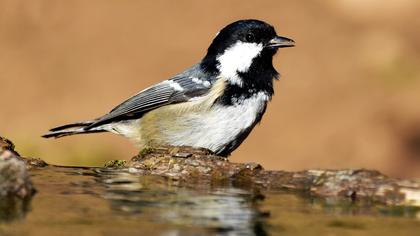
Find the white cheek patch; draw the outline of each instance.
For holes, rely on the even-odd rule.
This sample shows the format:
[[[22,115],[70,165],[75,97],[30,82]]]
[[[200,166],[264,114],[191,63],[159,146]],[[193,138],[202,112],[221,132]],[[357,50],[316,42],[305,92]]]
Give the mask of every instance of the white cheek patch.
[[[218,68],[222,76],[229,80],[233,84],[240,86],[242,86],[242,81],[237,72],[247,72],[253,61],[253,59],[259,55],[263,49],[263,44],[241,42],[237,42],[237,43],[230,47],[225,50],[224,53],[217,57],[217,61],[219,62]]]

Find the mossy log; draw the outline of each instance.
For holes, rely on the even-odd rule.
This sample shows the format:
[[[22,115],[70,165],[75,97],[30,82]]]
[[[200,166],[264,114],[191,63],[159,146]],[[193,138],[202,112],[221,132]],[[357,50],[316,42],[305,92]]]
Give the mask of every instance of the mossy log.
[[[188,184],[232,184],[239,187],[254,187],[269,190],[281,190],[301,192],[309,194],[316,197],[342,199],[346,199],[350,201],[361,201],[381,203],[389,205],[397,205],[420,206],[420,179],[408,180],[388,177],[375,170],[357,169],[333,170],[325,170],[319,169],[294,172],[265,170],[262,166],[256,163],[232,163],[226,158],[215,155],[204,149],[196,149],[188,147],[161,147],[144,149],[129,162],[117,161],[107,163],[106,168],[128,168],[129,172],[142,174],[163,176],[175,181],[181,181]],[[22,158],[14,149],[14,145],[8,140],[0,137],[0,190],[0,194],[15,194],[22,197],[33,194],[34,190],[26,170],[31,168],[48,166],[45,162],[36,158]]]
[[[303,192],[317,197],[328,198],[347,199],[351,201],[363,201],[381,203],[389,205],[401,205],[420,206],[420,180],[405,180],[388,177],[377,171],[362,169],[328,170],[317,169],[294,172],[265,170],[261,165],[254,163],[230,163],[227,158],[217,156],[204,149],[195,149],[187,147],[162,147],[154,149],[146,149],[126,164],[130,172],[163,176],[188,183],[201,183],[199,184],[222,182],[226,181],[240,187],[253,186],[269,190],[285,190]]]

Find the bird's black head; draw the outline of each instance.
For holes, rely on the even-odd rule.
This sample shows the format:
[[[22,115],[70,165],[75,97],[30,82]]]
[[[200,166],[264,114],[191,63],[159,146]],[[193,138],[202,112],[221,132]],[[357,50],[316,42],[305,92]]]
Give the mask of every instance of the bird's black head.
[[[201,67],[206,71],[213,74],[220,74],[238,85],[242,84],[241,77],[241,73],[253,73],[261,72],[265,73],[272,78],[277,76],[277,73],[272,65],[272,56],[276,53],[278,48],[283,47],[289,47],[294,46],[294,41],[284,37],[277,36],[275,29],[271,25],[259,20],[241,20],[230,24],[225,27],[218,33],[209,47],[206,55],[201,63]]]

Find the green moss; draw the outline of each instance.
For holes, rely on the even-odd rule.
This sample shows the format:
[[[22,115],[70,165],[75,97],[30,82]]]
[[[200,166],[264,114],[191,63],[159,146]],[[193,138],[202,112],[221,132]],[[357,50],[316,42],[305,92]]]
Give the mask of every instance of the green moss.
[[[140,151],[138,155],[139,157],[143,157],[154,152],[155,150],[155,149],[151,147],[148,147],[144,148]]]
[[[104,167],[109,168],[121,168],[125,167],[126,161],[124,160],[113,160],[106,162],[104,165]]]

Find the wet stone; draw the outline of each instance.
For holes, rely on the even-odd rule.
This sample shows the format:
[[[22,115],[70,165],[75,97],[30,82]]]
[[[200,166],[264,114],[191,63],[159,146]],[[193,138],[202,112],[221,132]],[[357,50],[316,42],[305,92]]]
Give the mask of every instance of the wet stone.
[[[28,169],[40,167],[45,167],[49,165],[46,162],[39,158],[29,157],[23,157],[15,150],[15,146],[11,141],[6,138],[0,136],[0,158],[6,159],[9,158],[16,158],[24,162],[27,168]]]
[[[35,193],[35,189],[29,177],[28,170],[34,166],[44,166],[47,164],[39,159],[33,158],[23,158],[14,150],[15,146],[11,141],[5,138],[0,137],[0,196],[5,202],[4,198],[15,198],[26,199],[31,197]],[[12,201],[10,199],[7,201],[16,202],[15,200]]]
[[[35,193],[35,189],[33,186],[28,174],[25,163],[15,156],[11,151],[7,150],[2,150],[0,153],[0,198],[5,197],[16,196],[22,198],[26,198],[31,196]]]

